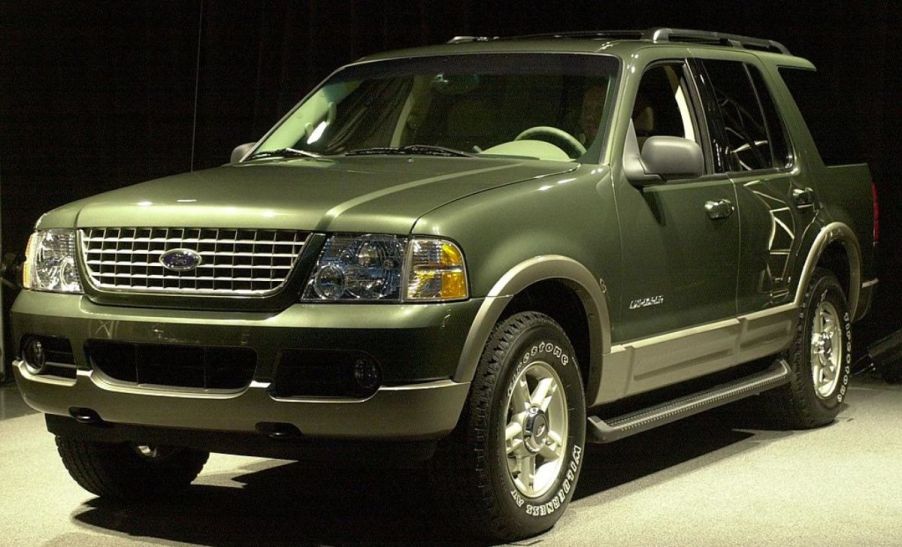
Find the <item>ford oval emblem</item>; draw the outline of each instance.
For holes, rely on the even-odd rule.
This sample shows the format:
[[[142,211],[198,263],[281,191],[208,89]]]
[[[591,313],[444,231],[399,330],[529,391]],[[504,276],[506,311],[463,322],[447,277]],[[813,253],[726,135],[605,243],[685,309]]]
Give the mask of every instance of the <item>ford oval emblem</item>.
[[[160,257],[159,262],[167,269],[176,272],[182,272],[194,270],[202,263],[202,256],[194,250],[182,248],[167,250]]]

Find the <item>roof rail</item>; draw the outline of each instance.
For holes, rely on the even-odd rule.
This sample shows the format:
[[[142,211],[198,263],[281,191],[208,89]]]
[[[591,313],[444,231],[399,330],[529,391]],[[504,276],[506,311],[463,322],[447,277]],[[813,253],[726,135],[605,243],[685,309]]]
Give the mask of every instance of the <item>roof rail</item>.
[[[577,31],[542,33],[504,37],[505,40],[521,40],[538,39],[561,38],[586,39],[597,38],[620,39],[641,39],[646,38],[646,31],[638,30],[592,30],[588,31]]]
[[[655,42],[683,42],[711,44],[779,52],[788,55],[792,55],[787,47],[776,41],[718,32],[662,27],[656,27],[644,30],[616,30],[582,31],[532,34],[500,38],[506,40],[553,39],[567,38],[582,39],[602,38],[607,39],[616,39],[649,40]]]
[[[646,31],[647,37],[655,42],[688,42],[711,43],[736,47],[774,51],[788,55],[792,55],[786,46],[774,40],[762,39],[727,33],[686,29],[662,28],[654,28]]]
[[[455,36],[446,43],[451,44],[466,43],[475,42],[486,42],[499,39],[497,36],[493,37],[485,36]]]

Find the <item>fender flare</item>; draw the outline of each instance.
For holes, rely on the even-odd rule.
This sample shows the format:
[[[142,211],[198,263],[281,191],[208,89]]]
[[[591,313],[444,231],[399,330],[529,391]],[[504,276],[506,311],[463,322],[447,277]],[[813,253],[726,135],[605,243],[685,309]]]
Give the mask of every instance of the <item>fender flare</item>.
[[[534,257],[519,263],[506,272],[495,284],[488,293],[476,314],[463,346],[454,380],[458,382],[469,382],[473,379],[479,360],[493,328],[514,296],[537,282],[548,280],[562,281],[576,292],[585,310],[589,333],[590,358],[587,390],[587,401],[592,401],[600,383],[601,371],[601,357],[610,351],[611,337],[610,317],[602,280],[596,278],[584,265],[569,257],[558,255],[545,255]]]
[[[848,299],[849,310],[853,317],[857,317],[861,286],[861,276],[862,262],[860,245],[855,234],[849,226],[840,222],[831,222],[822,228],[812,244],[800,274],[794,301],[794,306],[801,307],[807,287],[824,252],[829,245],[835,242],[841,243],[846,250],[849,263],[849,276]]]

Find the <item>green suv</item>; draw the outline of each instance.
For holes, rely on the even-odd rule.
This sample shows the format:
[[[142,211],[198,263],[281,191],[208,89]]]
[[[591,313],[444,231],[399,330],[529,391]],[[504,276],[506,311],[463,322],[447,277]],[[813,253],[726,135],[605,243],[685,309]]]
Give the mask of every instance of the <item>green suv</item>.
[[[872,295],[876,220],[867,165],[825,167],[791,92],[813,76],[814,66],[772,41],[700,31],[654,29],[499,38],[457,38],[444,45],[373,55],[335,71],[258,142],[237,147],[228,165],[138,184],[71,203],[42,215],[29,242],[22,291],[12,309],[17,381],[28,404],[43,412],[64,463],[79,485],[100,496],[125,501],[169,494],[193,481],[212,451],[293,459],[336,458],[425,462],[456,522],[482,535],[507,540],[539,533],[555,524],[574,493],[588,442],[609,442],[739,398],[761,394],[762,411],[796,429],[829,424],[841,409],[850,376],[851,323],[866,314]]]

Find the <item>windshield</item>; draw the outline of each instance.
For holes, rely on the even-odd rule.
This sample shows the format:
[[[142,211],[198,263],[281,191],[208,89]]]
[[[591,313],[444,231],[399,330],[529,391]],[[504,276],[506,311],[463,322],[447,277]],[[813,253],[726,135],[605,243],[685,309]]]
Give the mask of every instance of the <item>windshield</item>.
[[[563,54],[489,54],[418,58],[365,63],[341,70],[323,84],[274,129],[249,158],[280,156],[311,157],[298,151],[326,156],[344,154],[421,154],[450,156],[497,155],[568,161],[577,159],[599,149],[598,138],[618,67],[618,62],[610,56]]]

